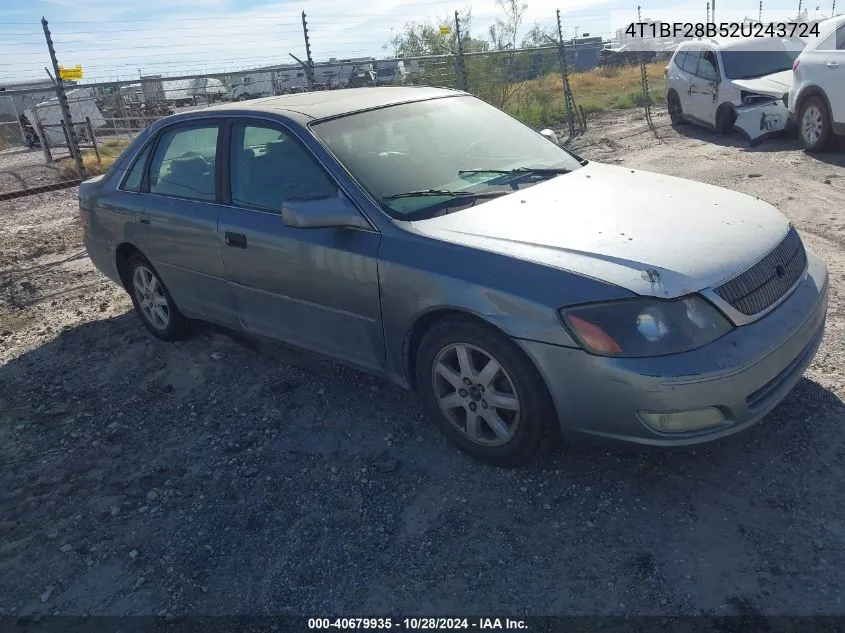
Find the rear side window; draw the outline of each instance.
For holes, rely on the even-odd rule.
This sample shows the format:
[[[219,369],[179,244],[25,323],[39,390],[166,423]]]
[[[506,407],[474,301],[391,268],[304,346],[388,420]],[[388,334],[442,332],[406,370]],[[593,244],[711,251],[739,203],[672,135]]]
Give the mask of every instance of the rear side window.
[[[683,65],[686,54],[686,50],[682,50],[677,52],[674,59],[674,63],[678,68],[683,69]]]
[[[140,192],[143,180],[143,174],[149,152],[150,144],[137,156],[123,183],[121,189],[125,191]]]
[[[692,74],[696,74],[698,70],[698,66],[700,55],[700,50],[688,50],[684,60],[683,70],[687,72]]]
[[[836,46],[837,50],[845,50],[845,22],[838,27],[836,34]]]
[[[215,183],[215,166],[219,126],[216,124],[174,128],[163,133],[157,146],[150,167],[150,193],[209,202],[214,201],[216,196]]]

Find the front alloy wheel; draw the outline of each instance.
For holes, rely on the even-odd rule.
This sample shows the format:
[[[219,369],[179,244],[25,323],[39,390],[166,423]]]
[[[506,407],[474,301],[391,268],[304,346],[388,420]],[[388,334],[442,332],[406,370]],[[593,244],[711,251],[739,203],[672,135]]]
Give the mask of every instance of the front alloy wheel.
[[[513,439],[519,425],[520,402],[518,393],[511,378],[498,361],[483,350],[470,344],[456,343],[445,346],[436,357],[432,372],[433,389],[437,397],[441,411],[453,427],[471,441],[484,446],[500,446]]]
[[[496,466],[513,467],[530,460],[554,434],[555,410],[543,379],[532,362],[514,341],[492,326],[464,317],[449,317],[435,324],[423,335],[417,347],[415,371],[418,391],[429,417],[443,434],[462,450],[479,460]]]

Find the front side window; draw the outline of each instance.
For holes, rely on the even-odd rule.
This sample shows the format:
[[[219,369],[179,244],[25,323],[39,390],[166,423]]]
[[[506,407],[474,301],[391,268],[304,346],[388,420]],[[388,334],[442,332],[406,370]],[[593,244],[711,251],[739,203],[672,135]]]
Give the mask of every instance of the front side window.
[[[309,200],[335,197],[339,194],[337,188],[305,147],[280,129],[273,127],[237,122],[232,127],[230,154],[230,179],[232,204],[280,213],[286,200]]]
[[[215,200],[215,166],[219,126],[216,124],[174,128],[163,133],[156,148],[150,167],[150,193],[210,202]]]
[[[711,51],[703,51],[699,59],[698,70],[697,75],[708,81],[717,81],[719,76],[715,54]]]
[[[688,49],[684,60],[683,70],[691,74],[697,74],[698,70],[698,67],[701,51],[700,49]]]
[[[408,103],[352,114],[313,125],[312,130],[370,194],[393,217],[411,219],[427,217],[451,198],[466,201],[472,196],[506,194],[560,174],[579,169],[582,164],[565,150],[500,110],[475,97],[456,96]]]

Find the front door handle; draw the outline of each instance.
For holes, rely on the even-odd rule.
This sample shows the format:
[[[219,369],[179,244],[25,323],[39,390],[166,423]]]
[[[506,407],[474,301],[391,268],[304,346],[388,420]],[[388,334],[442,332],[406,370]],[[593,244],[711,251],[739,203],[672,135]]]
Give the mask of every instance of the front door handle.
[[[826,65],[831,68],[836,68],[840,65],[839,64],[837,61],[833,60],[826,62]]]
[[[150,215],[147,213],[141,213],[139,217],[139,223],[142,224],[149,225],[150,223]]]
[[[247,240],[245,235],[239,233],[229,232],[225,232],[225,243],[229,246],[234,248],[247,249]]]

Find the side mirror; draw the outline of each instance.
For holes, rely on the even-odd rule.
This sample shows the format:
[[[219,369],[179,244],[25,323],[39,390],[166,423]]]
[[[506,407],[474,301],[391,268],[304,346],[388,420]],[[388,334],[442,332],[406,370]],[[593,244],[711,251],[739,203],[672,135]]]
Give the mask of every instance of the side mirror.
[[[290,227],[306,229],[313,228],[353,228],[372,229],[371,225],[353,205],[345,197],[331,197],[318,199],[286,201],[282,207],[282,217],[285,224]]]
[[[553,130],[547,128],[540,131],[539,133],[552,143],[559,145],[559,140],[556,134]]]

